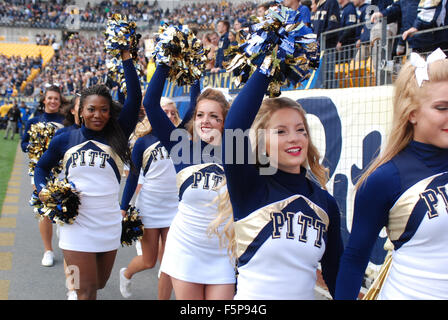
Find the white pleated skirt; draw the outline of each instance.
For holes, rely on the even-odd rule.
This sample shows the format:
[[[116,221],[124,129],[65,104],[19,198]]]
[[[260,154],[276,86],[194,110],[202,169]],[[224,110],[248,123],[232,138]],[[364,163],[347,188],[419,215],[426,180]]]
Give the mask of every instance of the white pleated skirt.
[[[81,195],[81,202],[76,219],[73,224],[65,224],[59,227],[59,247],[64,250],[68,250],[84,252],[105,252],[115,250],[119,248],[121,244],[121,235],[122,225],[121,227],[122,216],[116,194],[108,196],[87,196]]]
[[[170,227],[172,221],[178,210],[178,193],[175,189],[175,192],[167,193],[149,191],[142,188],[137,197],[136,202],[136,207],[140,212],[140,216],[145,229],[154,228],[165,228]]]
[[[184,221],[182,212],[180,210],[173,220],[168,234],[161,266],[161,271],[177,279],[193,283],[208,284],[235,284],[235,270],[234,263],[227,253],[227,248],[219,248],[219,239],[215,235],[210,238],[206,233],[204,228],[201,233],[196,226],[189,225],[188,221]]]

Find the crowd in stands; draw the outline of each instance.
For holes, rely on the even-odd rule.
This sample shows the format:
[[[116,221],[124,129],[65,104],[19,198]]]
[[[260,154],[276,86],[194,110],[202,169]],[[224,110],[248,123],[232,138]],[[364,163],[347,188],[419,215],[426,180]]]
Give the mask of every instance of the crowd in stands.
[[[95,23],[104,24],[110,17],[112,13],[117,12],[127,16],[134,21],[140,21],[148,25],[154,25],[159,23],[164,13],[164,11],[157,6],[156,1],[132,1],[106,0],[93,4],[89,2],[84,6],[76,4],[76,0],[55,0],[51,1],[37,0],[0,0],[0,24],[5,25],[23,26],[41,28],[63,28],[74,16],[78,16],[81,23]]]
[[[56,39],[56,35],[53,33],[49,34],[43,33],[39,34],[36,34],[35,39],[35,43],[38,45],[52,45],[55,43]]]
[[[28,57],[24,58],[19,56],[8,57],[4,55],[0,55],[0,97],[10,97],[19,92],[23,82],[27,79],[30,73],[33,68],[39,68],[41,64],[41,60],[38,58],[34,58]],[[27,87],[24,94],[29,96],[33,94]]]
[[[156,1],[131,1],[106,0],[93,4],[87,3],[86,7],[80,9],[80,20],[88,22],[105,22],[112,13],[119,12],[128,16],[130,20],[144,20],[157,25],[163,22],[170,24],[187,24],[195,31],[206,47],[210,48],[207,71],[218,72],[224,69],[223,63],[226,59],[225,50],[230,44],[235,44],[240,36],[247,32],[251,16],[257,16],[262,19],[265,11],[275,2],[248,1],[241,3],[233,3],[229,1],[195,3],[170,10],[163,10],[159,8]],[[323,32],[353,25],[359,27],[337,32],[325,38],[325,47],[339,49],[351,45],[359,47],[361,42],[368,43],[374,37],[373,33],[378,31],[359,24],[374,21],[381,17],[387,17],[388,31],[395,23],[395,31],[387,35],[401,34],[414,25],[423,28],[418,16],[418,0],[410,7],[404,6],[403,1],[383,0],[327,0],[323,2],[316,0],[284,0],[283,4],[300,12],[300,19],[320,37]],[[51,45],[55,48],[55,57],[51,60],[34,80],[29,82],[22,93],[27,96],[35,96],[44,91],[45,84],[60,84],[65,95],[71,95],[92,84],[107,81],[107,72],[105,64],[106,56],[103,50],[103,36],[88,38],[75,34],[61,43],[55,41],[55,34],[36,34],[36,44]],[[40,0],[2,0],[0,4],[0,19],[6,17],[13,20],[40,21],[55,23],[67,15],[67,8],[75,4],[75,0],[44,1]],[[7,96],[13,90],[18,90],[28,75],[31,68],[36,67],[34,59],[8,58],[0,56],[1,65],[0,96]],[[427,36],[407,38],[409,47],[416,51],[428,51],[437,45],[447,50],[447,37],[433,33],[430,45],[424,44],[423,38]],[[393,54],[403,54],[402,49],[405,41],[397,36],[393,49]],[[367,12],[368,1],[377,6],[379,13]],[[148,60],[144,58],[142,49],[141,64],[144,71]],[[440,5],[445,5],[441,0]]]
[[[65,20],[68,15],[65,12],[65,7],[73,0],[65,0],[49,1],[35,0],[31,1],[27,0],[2,0],[0,3],[0,20],[3,25],[29,26],[39,28],[58,28]]]
[[[104,0],[99,3],[92,5],[88,2],[85,8],[81,8],[80,17],[80,21],[87,22],[105,23],[112,13],[117,12],[128,17],[129,20],[145,22],[152,25],[159,23],[163,15],[164,11],[157,6],[156,2],[151,3],[148,1],[142,1],[138,2],[123,0],[125,1],[112,0]]]

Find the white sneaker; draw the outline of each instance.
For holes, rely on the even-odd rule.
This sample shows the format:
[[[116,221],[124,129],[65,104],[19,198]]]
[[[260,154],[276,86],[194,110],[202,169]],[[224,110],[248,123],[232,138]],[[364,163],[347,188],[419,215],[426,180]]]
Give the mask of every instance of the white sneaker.
[[[77,297],[77,295],[76,290],[69,290],[67,293],[67,298],[68,296],[67,300],[78,300]]]
[[[123,297],[126,298],[130,298],[132,294],[131,294],[130,290],[131,284],[131,279],[126,278],[124,274],[126,268],[122,268],[121,270],[120,268],[120,276],[119,274],[120,282],[120,291]]]
[[[44,254],[41,262],[42,266],[50,267],[53,266],[54,262],[54,253],[51,251],[49,250],[44,253]]]

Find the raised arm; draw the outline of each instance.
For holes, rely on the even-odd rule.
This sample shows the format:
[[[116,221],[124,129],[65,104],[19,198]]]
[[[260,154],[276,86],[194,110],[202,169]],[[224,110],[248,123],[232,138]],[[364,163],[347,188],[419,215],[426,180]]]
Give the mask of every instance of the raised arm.
[[[251,77],[240,92],[234,101],[225,120],[223,143],[223,163],[227,181],[227,185],[234,211],[234,217],[236,220],[242,218],[249,212],[256,208],[249,208],[245,196],[248,190],[256,190],[260,185],[260,173],[258,169],[254,164],[249,162],[251,158],[251,151],[248,133],[246,130],[250,128],[258,112],[269,84],[269,78],[257,70]],[[244,139],[237,138],[240,133]]]
[[[165,113],[161,107],[160,102],[163,92],[164,87],[170,68],[169,66],[163,64],[159,64],[156,69],[147,88],[143,103],[149,121],[153,129],[153,133],[157,136],[166,149],[170,152],[172,147],[177,143],[170,140],[171,134],[176,128]]]
[[[257,69],[244,86],[233,102],[225,121],[225,129],[240,129],[245,130],[250,128],[260,107],[270,82],[269,78]]]
[[[132,133],[138,121],[138,117],[139,111],[141,104],[142,96],[141,87],[138,75],[134,66],[133,61],[128,51],[123,51],[122,55],[123,63],[127,92],[126,101],[125,99],[124,105],[119,117],[118,121],[126,136],[129,137]]]
[[[138,183],[140,170],[141,170],[142,162],[144,147],[144,142],[141,138],[136,141],[132,153],[132,161],[134,165],[134,169],[130,170],[123,193],[121,203],[121,210],[127,211],[129,207],[130,202],[135,192]]]
[[[196,101],[201,92],[200,85],[200,80],[196,80],[190,89],[190,104],[188,109],[183,118],[181,124],[177,127],[180,128],[185,128],[185,125],[190,121],[194,114],[194,112],[196,105]]]

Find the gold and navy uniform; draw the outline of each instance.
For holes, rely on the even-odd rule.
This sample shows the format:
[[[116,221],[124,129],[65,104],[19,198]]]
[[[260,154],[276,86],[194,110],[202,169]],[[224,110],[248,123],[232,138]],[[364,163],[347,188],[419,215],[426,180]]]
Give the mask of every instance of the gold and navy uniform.
[[[240,164],[236,161],[227,162],[227,158],[223,155],[226,179],[234,216],[237,246],[238,274],[236,299],[314,299],[314,290],[316,283],[316,271],[321,263],[322,273],[331,294],[333,294],[340,255],[343,249],[340,233],[340,215],[335,199],[327,192],[307,177],[307,170],[302,166],[299,174],[286,173],[280,170],[270,175],[261,175],[257,166],[253,164]],[[249,129],[257,113],[270,80],[257,70],[246,84],[233,103],[226,120],[225,129]],[[252,150],[246,147],[233,150],[233,155],[238,155],[241,151]],[[231,150],[223,149],[226,154]]]
[[[142,177],[142,187],[136,199],[136,208],[140,210],[140,215],[145,228],[166,228],[170,226],[173,219],[177,212],[178,206],[178,190],[176,182],[176,172],[172,161],[168,151],[154,134],[151,133],[137,139],[132,152],[132,159],[135,170],[129,173],[123,193],[121,205],[121,210],[127,210],[139,182],[139,171]],[[196,99],[200,92],[200,83],[198,81],[191,86],[190,93],[190,97],[191,103],[178,127],[182,129],[190,119],[194,111],[196,103]]]
[[[208,227],[211,221],[215,219],[218,213],[217,197],[226,191],[225,176],[220,160],[220,147],[214,148],[202,141],[193,142],[188,136],[185,129],[177,129],[168,118],[160,106],[160,100],[169,70],[169,66],[158,65],[147,89],[143,103],[154,133],[168,151],[173,162],[177,175],[177,184],[179,199],[178,211],[171,224],[168,234],[161,266],[161,271],[173,277],[184,281],[205,284],[230,284],[235,283],[234,263],[228,255],[226,248],[221,246],[217,236],[208,234]],[[181,140],[170,138],[177,133],[181,134]]]
[[[45,112],[28,120],[25,126],[25,129],[22,138],[21,143],[21,147],[23,152],[27,152],[27,148],[29,143],[29,140],[30,136],[28,132],[30,130],[31,126],[32,125],[40,122],[45,123],[49,123],[53,125],[58,129],[64,128],[62,123],[64,119],[63,115],[59,113],[47,113]]]
[[[388,276],[379,294],[378,299],[397,300],[408,299],[412,300],[423,299],[448,299],[448,251],[446,247],[448,240],[448,215],[447,211],[448,199],[446,188],[448,184],[448,149],[441,149],[431,145],[412,141],[407,147],[391,160],[382,165],[373,172],[356,193],[353,222],[349,240],[341,262],[337,283],[336,299],[356,299],[358,295],[371,251],[381,229],[385,226],[389,238],[393,245],[392,262]]]
[[[123,163],[120,158],[113,150],[109,144],[104,130],[100,131],[91,130],[82,125],[80,129],[70,130],[54,137],[50,143],[48,150],[44,153],[36,166],[35,175],[35,184],[38,193],[44,187],[50,174],[50,170],[62,160],[63,173],[68,180],[74,184],[76,189],[80,194],[80,204],[77,217],[73,224],[65,224],[60,227],[59,248],[64,249],[85,252],[104,252],[118,249],[120,244],[122,218],[119,205],[119,197],[121,175],[123,167]],[[129,137],[133,131],[138,120],[138,115],[141,102],[141,91],[138,77],[131,59],[123,61],[123,64],[128,92],[123,108],[117,120],[125,136]]]

